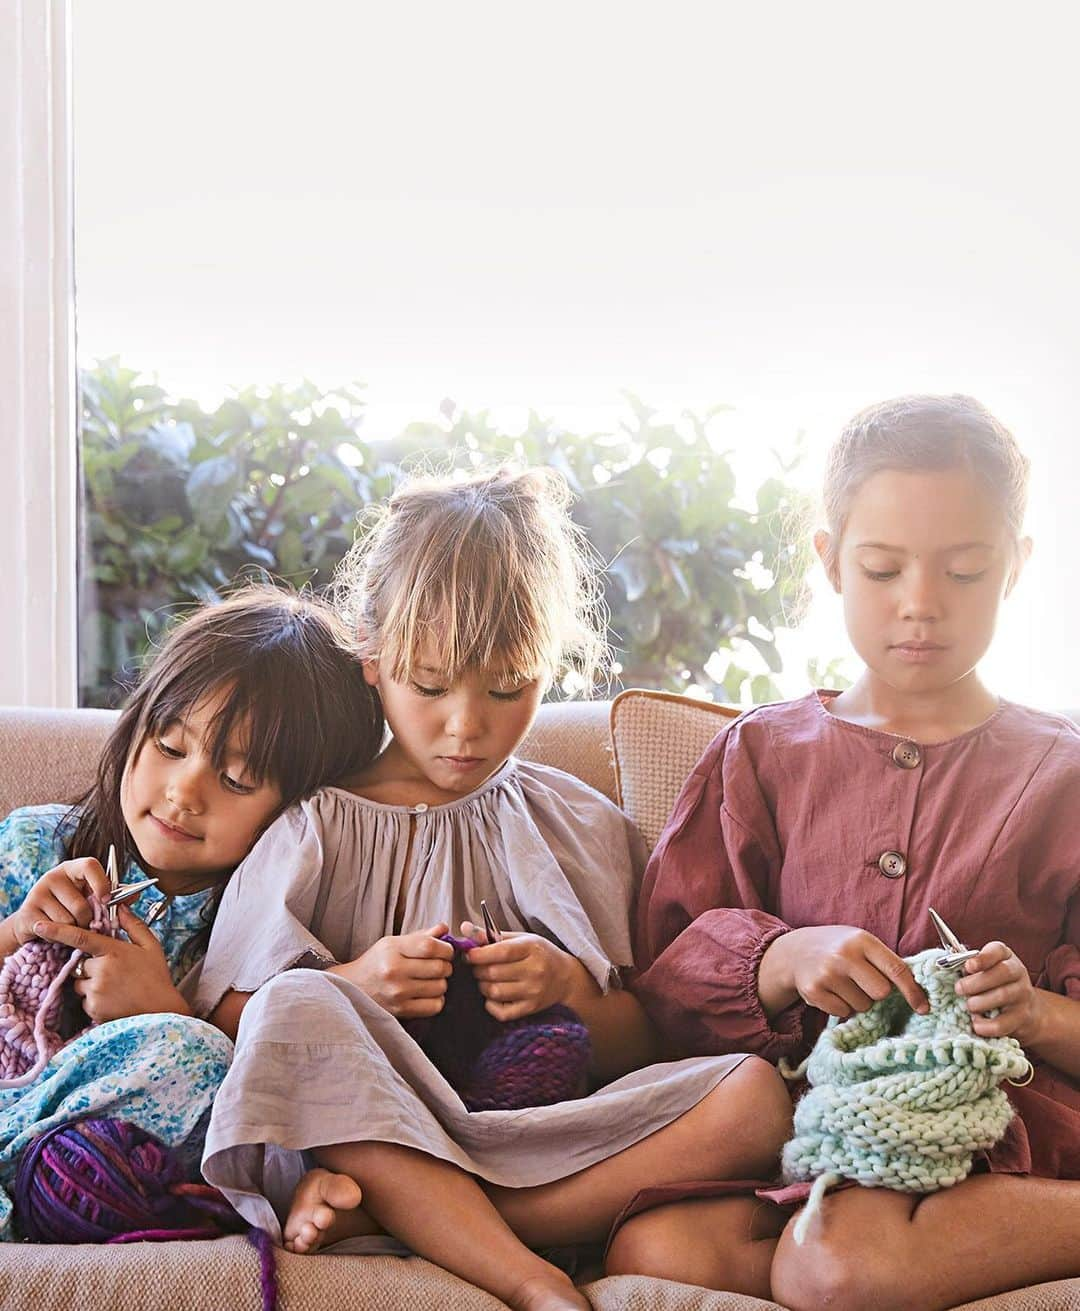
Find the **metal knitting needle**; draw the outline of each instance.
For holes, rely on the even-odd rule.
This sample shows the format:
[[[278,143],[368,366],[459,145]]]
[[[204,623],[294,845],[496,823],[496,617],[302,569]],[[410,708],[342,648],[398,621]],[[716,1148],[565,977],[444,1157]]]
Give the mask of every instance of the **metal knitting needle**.
[[[501,941],[502,937],[502,932],[497,926],[485,900],[481,899],[480,906],[485,928],[487,935],[489,944],[497,943]]]
[[[120,884],[115,845],[110,843],[107,860],[107,875],[110,886],[110,895],[106,902],[110,926],[115,930],[117,923],[117,912],[115,907],[114,900]]]
[[[148,888],[155,886],[158,882],[157,877],[148,877],[142,880],[128,884],[120,884],[110,895],[104,904],[111,909],[137,897]]]
[[[959,939],[934,908],[928,907],[929,913],[942,945],[947,953],[939,957],[936,963],[941,968],[953,969],[962,966],[964,962],[979,955],[979,949],[970,949]]]

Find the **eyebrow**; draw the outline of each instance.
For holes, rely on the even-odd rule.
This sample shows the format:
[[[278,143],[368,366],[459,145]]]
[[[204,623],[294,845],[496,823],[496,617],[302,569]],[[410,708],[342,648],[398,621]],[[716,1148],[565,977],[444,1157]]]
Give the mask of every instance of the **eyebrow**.
[[[969,541],[942,548],[941,553],[946,553],[977,549],[993,550],[992,544],[980,541]],[[870,548],[902,554],[906,554],[906,548],[877,541],[865,541],[856,544],[856,549]]]

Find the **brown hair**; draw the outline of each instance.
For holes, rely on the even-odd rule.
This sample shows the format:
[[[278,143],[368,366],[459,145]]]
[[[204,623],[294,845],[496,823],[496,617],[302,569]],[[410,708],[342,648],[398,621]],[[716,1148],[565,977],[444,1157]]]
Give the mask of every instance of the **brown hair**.
[[[214,693],[225,692],[209,745],[215,766],[222,767],[233,728],[242,731],[247,773],[257,781],[271,780],[282,793],[281,811],[325,784],[363,768],[380,750],[384,722],[380,704],[364,679],[362,667],[343,624],[329,606],[311,596],[262,585],[245,587],[220,603],[205,606],[182,621],[168,635],[133,692],[103,750],[95,783],[77,803],[79,814],[68,856],[102,858],[114,843],[122,868],[139,854],[123,820],[120,799],[122,777],[128,762],[148,739],[160,733]]]
[[[469,668],[512,679],[543,677],[551,681],[571,668],[589,690],[607,663],[606,616],[594,552],[569,516],[570,493],[564,477],[549,467],[518,470],[501,465],[458,479],[430,476],[412,478],[371,514],[337,574],[337,597],[365,659],[384,658],[395,681],[407,680],[426,642],[437,651],[440,665],[450,681]]]
[[[966,468],[979,478],[1000,506],[1015,544],[1020,539],[1025,511],[1029,465],[1011,432],[978,401],[965,395],[911,395],[884,401],[864,409],[850,420],[829,452],[824,484],[824,509],[834,551],[841,539],[852,500],[863,483],[883,470],[920,471]]]

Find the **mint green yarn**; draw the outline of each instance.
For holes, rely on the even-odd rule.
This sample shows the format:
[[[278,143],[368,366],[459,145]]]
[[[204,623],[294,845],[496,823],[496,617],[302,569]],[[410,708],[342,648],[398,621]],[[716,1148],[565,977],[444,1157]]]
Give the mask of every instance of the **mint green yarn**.
[[[782,1169],[787,1182],[817,1180],[802,1220],[802,1230],[827,1187],[845,1178],[865,1185],[921,1193],[954,1185],[970,1173],[975,1152],[992,1147],[1002,1137],[1014,1112],[1000,1084],[1005,1079],[1024,1079],[1031,1066],[1014,1038],[983,1038],[974,1034],[966,999],[955,994],[958,971],[938,968],[939,947],[907,960],[930,1002],[929,1014],[914,1013],[899,991],[846,1020],[831,1018],[802,1070],[811,1086],[795,1107],[794,1135],[783,1150]]]

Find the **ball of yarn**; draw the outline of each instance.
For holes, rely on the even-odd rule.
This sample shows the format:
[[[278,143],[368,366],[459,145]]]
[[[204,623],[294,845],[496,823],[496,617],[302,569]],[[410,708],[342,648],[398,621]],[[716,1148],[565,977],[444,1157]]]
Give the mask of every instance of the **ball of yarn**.
[[[243,1231],[258,1253],[263,1311],[276,1311],[277,1283],[273,1246],[266,1231],[247,1227],[219,1191],[204,1183],[188,1181],[178,1157],[170,1148],[135,1125],[110,1118],[96,1118],[59,1125],[34,1139],[20,1158],[13,1192],[16,1220],[24,1237],[32,1241],[58,1243],[155,1241],[217,1238],[228,1232]]]
[[[975,1152],[988,1149],[1001,1139],[1014,1112],[1000,1082],[1025,1077],[1031,1066],[1014,1038],[984,1038],[974,1034],[966,999],[956,994],[957,972],[937,966],[942,949],[931,949],[907,960],[929,1000],[929,1014],[915,1013],[899,991],[846,1019],[831,1018],[802,1069],[811,1087],[795,1106],[794,1135],[782,1152],[783,1173],[788,1182],[816,1180],[811,1200],[818,1205],[825,1188],[842,1179],[909,1192],[928,1192],[955,1184],[971,1173]]]
[[[220,1194],[204,1185],[190,1183],[175,1153],[137,1126],[110,1118],[84,1120],[57,1126],[34,1139],[20,1158],[14,1189],[15,1214],[23,1235],[34,1241],[60,1243],[103,1242],[132,1237],[192,1236],[215,1237],[226,1228],[237,1229],[243,1226]]]
[[[479,944],[447,934],[443,939],[455,947],[454,968],[449,980],[443,1008],[435,1017],[407,1022],[406,1027],[470,1111],[518,1109],[572,1099],[584,1093],[591,1046],[588,1029],[573,1011],[559,1004],[518,1020],[501,1022],[489,1014],[471,968],[466,963],[467,952]]]

